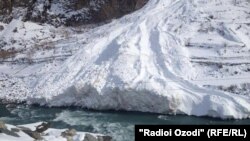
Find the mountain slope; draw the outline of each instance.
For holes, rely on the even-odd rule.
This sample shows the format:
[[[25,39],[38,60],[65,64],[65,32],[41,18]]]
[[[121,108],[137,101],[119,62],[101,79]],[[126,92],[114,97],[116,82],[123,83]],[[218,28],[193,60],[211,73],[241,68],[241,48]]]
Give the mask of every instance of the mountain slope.
[[[140,10],[105,25],[84,31],[78,28],[70,28],[64,29],[68,33],[64,36],[57,36],[50,41],[54,44],[42,55],[41,51],[35,50],[30,58],[32,63],[28,64],[24,60],[23,64],[3,64],[4,71],[1,77],[5,87],[0,89],[2,99],[15,100],[22,100],[32,103],[51,106],[63,106],[72,105],[95,109],[109,109],[174,114],[184,114],[200,116],[208,116],[224,118],[234,118],[241,119],[250,117],[249,73],[250,65],[249,57],[250,48],[249,44],[250,40],[249,29],[250,18],[249,1],[243,0],[239,1],[213,0],[208,2],[204,0],[151,0]],[[43,25],[49,30],[45,32],[42,28],[34,33],[43,31],[43,35],[38,37],[48,36],[54,32],[59,33],[60,30],[48,25]],[[16,37],[6,30],[12,27],[9,23],[3,32],[11,37]],[[12,59],[14,62],[21,59],[23,54],[28,53],[24,51]],[[12,25],[25,24],[35,24],[33,23],[23,23],[19,21],[13,21]],[[18,68],[19,71],[12,72]],[[13,89],[23,90],[21,92]]]

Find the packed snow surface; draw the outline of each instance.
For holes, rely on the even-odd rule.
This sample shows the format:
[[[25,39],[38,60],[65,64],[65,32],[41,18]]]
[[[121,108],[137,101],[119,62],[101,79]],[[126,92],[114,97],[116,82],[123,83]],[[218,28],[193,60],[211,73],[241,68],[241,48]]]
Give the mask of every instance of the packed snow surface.
[[[1,77],[0,98],[10,100],[17,100],[51,106],[66,106],[73,105],[87,108],[105,110],[109,109],[116,110],[137,111],[170,114],[181,114],[241,119],[250,117],[250,15],[250,0],[150,0],[145,7],[129,15],[105,25],[89,29],[85,27],[68,28],[64,27],[55,28],[46,24],[42,25],[28,22],[23,22],[17,19],[8,24],[2,24],[4,28],[0,35],[6,43],[4,50],[13,47],[19,51],[15,56],[3,60],[0,66]],[[18,32],[12,32],[16,27]]]

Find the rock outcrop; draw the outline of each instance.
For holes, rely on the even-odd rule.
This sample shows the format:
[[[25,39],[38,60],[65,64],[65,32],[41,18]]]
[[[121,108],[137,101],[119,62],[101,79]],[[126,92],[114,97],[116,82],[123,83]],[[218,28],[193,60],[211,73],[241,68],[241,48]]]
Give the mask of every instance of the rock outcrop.
[[[0,0],[0,21],[6,22],[10,22],[12,18],[16,18],[22,16],[24,21],[32,21],[42,23],[47,23],[59,26],[61,25],[74,26],[85,24],[94,24],[103,22],[107,22],[114,18],[118,18],[124,15],[134,11],[140,8],[145,5],[148,0]]]

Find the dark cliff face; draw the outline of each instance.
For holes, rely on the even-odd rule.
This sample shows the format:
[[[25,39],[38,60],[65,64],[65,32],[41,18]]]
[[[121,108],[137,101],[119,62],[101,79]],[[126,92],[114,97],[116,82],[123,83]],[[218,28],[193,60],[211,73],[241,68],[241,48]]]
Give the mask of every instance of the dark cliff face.
[[[107,19],[111,19],[115,17],[115,18],[120,17],[126,14],[136,10],[139,9],[145,5],[147,0],[109,0],[108,2],[101,6],[100,11],[99,11],[94,14],[98,14],[94,16],[100,21],[103,21]]]
[[[105,22],[109,21],[110,19],[117,18],[134,11],[144,6],[148,0],[0,0],[0,21],[9,22],[12,18],[18,17],[15,15],[22,15],[23,19],[27,21],[32,21],[42,23],[47,23],[52,24],[57,26],[62,25],[72,26],[86,24]]]
[[[16,7],[27,7],[28,5],[32,0],[0,0],[0,15],[4,15],[11,14],[13,9]]]

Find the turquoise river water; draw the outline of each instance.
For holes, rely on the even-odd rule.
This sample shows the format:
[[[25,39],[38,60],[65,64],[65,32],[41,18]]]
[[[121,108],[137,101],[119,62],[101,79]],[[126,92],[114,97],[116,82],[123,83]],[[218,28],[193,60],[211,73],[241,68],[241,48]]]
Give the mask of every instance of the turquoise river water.
[[[20,105],[10,108],[6,108],[6,105],[0,105],[0,120],[10,124],[18,125],[32,123],[36,122],[45,121],[51,122],[53,128],[74,128],[80,131],[99,133],[106,134],[111,136],[117,141],[134,141],[134,124],[161,124],[168,125],[177,124],[181,125],[186,124],[193,124],[197,125],[202,124],[250,124],[250,119],[246,120],[223,120],[205,117],[196,117],[180,115],[175,116],[144,113],[134,112],[97,111],[94,111],[77,108],[50,108],[34,106]]]

